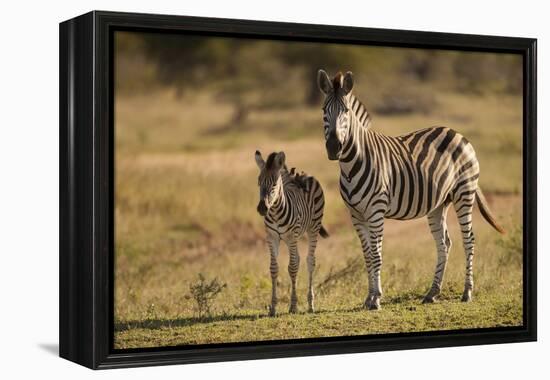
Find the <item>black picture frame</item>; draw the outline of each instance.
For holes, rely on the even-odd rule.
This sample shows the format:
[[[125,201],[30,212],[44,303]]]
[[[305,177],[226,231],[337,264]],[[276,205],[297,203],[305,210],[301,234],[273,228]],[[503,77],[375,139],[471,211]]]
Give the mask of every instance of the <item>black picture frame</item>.
[[[60,100],[60,280],[60,356],[93,369],[269,358],[438,347],[535,341],[537,336],[536,239],[537,204],[536,157],[536,39],[317,25],[191,17],[94,11],[60,23]],[[113,350],[113,305],[114,257],[113,116],[113,33],[118,30],[128,30],[309,41],[490,52],[504,52],[521,54],[523,58],[523,210],[524,240],[523,283],[524,321],[521,327],[499,328],[277,341],[129,350]]]

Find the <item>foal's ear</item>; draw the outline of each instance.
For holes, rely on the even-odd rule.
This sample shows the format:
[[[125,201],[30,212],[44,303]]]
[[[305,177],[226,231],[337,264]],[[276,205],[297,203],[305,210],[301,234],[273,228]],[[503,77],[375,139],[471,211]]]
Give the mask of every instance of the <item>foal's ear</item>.
[[[331,91],[333,90],[333,88],[332,84],[328,75],[324,70],[320,69],[318,72],[317,81],[318,86],[321,91],[326,95]]]
[[[265,166],[265,162],[261,155],[260,151],[257,150],[255,153],[255,160],[258,167],[261,171]]]
[[[343,81],[343,87],[344,92],[346,95],[350,93],[354,85],[353,76],[352,72],[348,71],[345,75]]]
[[[286,157],[284,152],[280,151],[282,152],[277,153],[275,160],[276,168],[279,169],[283,168],[285,164]]]

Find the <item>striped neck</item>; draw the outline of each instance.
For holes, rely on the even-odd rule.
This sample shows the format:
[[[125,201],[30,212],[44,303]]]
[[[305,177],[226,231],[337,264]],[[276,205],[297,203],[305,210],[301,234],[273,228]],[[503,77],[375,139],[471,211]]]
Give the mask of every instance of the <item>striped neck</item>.
[[[346,141],[344,142],[340,159],[340,165],[343,171],[347,171],[349,165],[353,166],[356,159],[364,159],[367,152],[365,147],[368,143],[370,134],[374,133],[371,128],[371,118],[365,106],[354,95],[350,95],[349,103],[350,105],[350,111],[349,130]]]

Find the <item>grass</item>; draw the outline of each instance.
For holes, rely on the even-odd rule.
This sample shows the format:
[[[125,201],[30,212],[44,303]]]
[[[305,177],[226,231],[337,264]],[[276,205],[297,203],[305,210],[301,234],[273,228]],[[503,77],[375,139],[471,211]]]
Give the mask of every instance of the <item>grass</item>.
[[[502,297],[482,296],[473,303],[465,304],[458,300],[460,293],[455,293],[456,299],[429,305],[420,305],[417,299],[397,302],[393,301],[383,302],[381,311],[367,312],[359,306],[333,310],[329,309],[314,313],[284,314],[273,319],[255,311],[243,312],[237,315],[221,315],[209,318],[201,318],[151,319],[121,323],[117,327],[117,346],[127,348],[132,348],[187,344],[205,344],[209,343],[275,340],[304,338],[379,334],[391,332],[414,332],[495,327],[496,326],[516,326],[521,318],[521,309],[514,306],[522,301],[513,296]]]
[[[323,142],[320,109],[303,108],[253,112],[243,126],[227,126],[233,112],[229,106],[218,104],[207,94],[200,94],[192,99],[174,97],[170,91],[164,89],[153,96],[134,95],[116,98],[116,177],[115,348],[125,348],[348,335],[505,326],[516,326],[522,324],[521,157],[521,98],[512,96],[493,97],[445,93],[438,96],[435,108],[429,112],[396,116],[374,116],[374,127],[392,136],[432,125],[447,125],[463,133],[474,144],[481,166],[480,183],[495,214],[510,234],[501,237],[475,212],[474,219],[476,241],[474,302],[467,304],[459,303],[464,279],[464,257],[454,211],[450,211],[449,222],[453,244],[440,303],[422,306],[421,300],[431,283],[435,266],[435,247],[425,219],[406,222],[387,221],[384,238],[382,281],[384,295],[381,311],[369,312],[360,308],[367,291],[366,274],[360,259],[360,246],[338,191],[338,166],[327,160]],[[257,174],[253,153],[257,148],[266,154],[272,151],[285,150],[289,164],[316,176],[322,184],[326,197],[325,224],[331,236],[318,242],[315,284],[330,280],[316,291],[316,314],[307,314],[306,287],[305,242],[301,242],[302,263],[298,279],[299,315],[287,315],[290,284],[286,268],[289,256],[283,247],[279,260],[279,317],[266,318],[270,297],[269,258],[264,240],[263,222],[254,209],[258,201]],[[187,295],[201,272],[207,282],[216,279],[227,285],[211,303],[209,313],[199,316],[195,301]],[[334,281],[328,278],[347,266],[349,270]]]

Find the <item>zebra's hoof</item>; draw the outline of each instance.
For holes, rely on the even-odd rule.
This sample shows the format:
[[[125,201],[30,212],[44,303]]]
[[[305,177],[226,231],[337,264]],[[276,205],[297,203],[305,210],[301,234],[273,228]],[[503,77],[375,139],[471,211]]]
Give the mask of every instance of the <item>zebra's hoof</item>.
[[[269,311],[268,315],[271,317],[275,317],[276,315],[276,308],[272,306],[270,308],[269,306]]]
[[[462,296],[461,301],[464,302],[471,302],[472,300],[472,291],[470,290],[465,290]]]
[[[380,309],[380,305],[379,300],[377,303],[373,303],[367,306],[368,310],[378,310]]]
[[[296,314],[297,312],[297,306],[290,306],[289,311],[290,314]]]
[[[434,292],[430,291],[423,299],[422,303],[425,304],[431,303],[435,303],[439,294],[438,292]]]
[[[368,296],[365,302],[365,308],[368,310],[379,310],[380,308],[380,298],[376,296]]]
[[[434,303],[436,302],[436,298],[432,296],[428,296],[424,297],[424,298],[422,302],[424,304],[429,304]]]
[[[308,312],[310,313],[314,313],[314,298],[312,294],[308,294]]]

